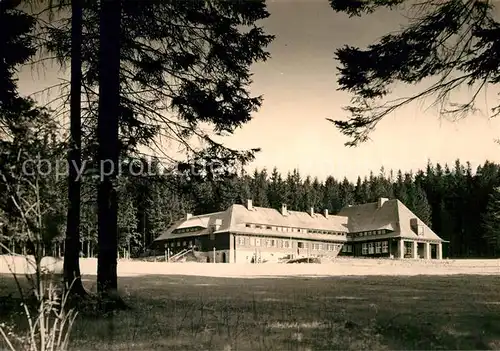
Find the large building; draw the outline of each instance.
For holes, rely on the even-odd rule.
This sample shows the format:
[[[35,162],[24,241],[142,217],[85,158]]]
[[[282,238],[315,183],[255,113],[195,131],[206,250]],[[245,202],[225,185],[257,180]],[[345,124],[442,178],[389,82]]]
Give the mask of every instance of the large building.
[[[400,201],[381,198],[377,202],[345,207],[336,215],[332,215],[325,211],[323,213],[291,211],[284,204],[280,210],[253,206],[251,200],[247,200],[247,205],[233,205],[221,212],[195,216],[190,214],[175,223],[154,241],[156,247],[164,248],[169,257],[175,258],[188,252],[199,261],[208,262],[248,263],[255,262],[274,262],[296,258],[315,257],[333,258],[337,256],[442,259],[442,245],[444,241],[417,217]]]

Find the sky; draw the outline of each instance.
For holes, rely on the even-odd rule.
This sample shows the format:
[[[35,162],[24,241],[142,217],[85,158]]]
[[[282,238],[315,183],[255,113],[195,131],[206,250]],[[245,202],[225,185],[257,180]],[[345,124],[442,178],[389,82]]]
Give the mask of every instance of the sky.
[[[262,150],[247,170],[277,167],[283,174],[296,168],[305,176],[309,175],[323,180],[329,175],[339,178],[346,177],[354,182],[358,176],[366,176],[372,171],[377,175],[381,168],[406,171],[424,169],[428,161],[452,164],[458,158],[464,162],[470,161],[474,169],[487,160],[500,162],[500,144],[495,143],[495,139],[500,137],[500,120],[490,119],[485,108],[483,114],[478,114],[457,122],[445,121],[433,110],[426,111],[421,104],[410,105],[386,117],[371,135],[371,140],[355,148],[343,146],[347,140],[326,118],[342,119],[348,117],[341,107],[348,104],[350,97],[347,93],[338,91],[336,65],[334,55],[335,49],[345,44],[360,46],[366,46],[388,32],[397,30],[403,19],[397,13],[385,11],[361,18],[349,19],[346,15],[336,13],[330,8],[327,0],[276,0],[268,2],[269,18],[262,22],[266,31],[277,37],[269,47],[271,58],[252,67],[254,82],[249,90],[255,95],[263,95],[264,100],[262,108],[254,115],[253,120],[236,131],[233,136],[224,139],[228,146],[242,149],[258,147]],[[55,79],[36,76],[24,69],[20,75],[20,91],[34,92]],[[496,91],[491,89],[479,97],[485,107],[494,105],[497,100]],[[414,92],[416,88],[408,87],[397,87],[398,94]],[[471,94],[465,90],[459,94]]]

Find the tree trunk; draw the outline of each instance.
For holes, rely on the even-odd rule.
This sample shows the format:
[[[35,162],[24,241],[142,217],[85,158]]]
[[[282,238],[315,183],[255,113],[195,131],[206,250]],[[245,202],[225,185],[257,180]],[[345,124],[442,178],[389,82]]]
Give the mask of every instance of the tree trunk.
[[[98,134],[98,155],[100,171],[100,180],[98,188],[98,251],[97,274],[97,290],[102,299],[107,301],[118,300],[117,287],[117,194],[115,184],[118,167],[119,147],[118,130],[120,81],[119,77],[120,67],[120,34],[121,0],[105,0],[100,3],[100,44],[99,101]]]
[[[82,75],[81,68],[82,14],[82,0],[75,0],[71,2],[72,12],[72,26],[71,30],[72,34],[71,53],[71,94],[70,121],[71,143],[68,158],[69,173],[68,178],[68,210],[67,215],[66,242],[64,256],[64,280],[67,287],[71,287],[71,292],[80,295],[85,295],[86,293],[81,280],[81,276],[79,264],[80,238],[80,202],[81,184],[78,173],[81,168],[81,87]]]

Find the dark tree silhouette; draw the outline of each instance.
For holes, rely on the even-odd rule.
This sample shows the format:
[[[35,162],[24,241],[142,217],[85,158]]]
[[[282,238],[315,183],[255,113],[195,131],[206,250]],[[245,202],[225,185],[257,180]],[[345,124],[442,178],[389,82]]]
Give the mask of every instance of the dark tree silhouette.
[[[71,291],[79,295],[85,295],[85,290],[81,280],[79,263],[80,245],[80,226],[81,180],[77,173],[81,168],[82,163],[81,156],[81,88],[82,78],[81,56],[82,22],[82,0],[72,0],[71,5],[72,14],[71,31],[71,73],[70,140],[68,155],[69,174],[68,175],[68,198],[67,221],[66,238],[64,258],[64,277],[66,285],[71,287]]]
[[[482,224],[484,231],[484,238],[488,244],[489,249],[491,250],[490,254],[496,257],[500,249],[500,188],[496,187],[490,195],[487,205],[486,210],[482,218]]]
[[[14,75],[19,65],[25,64],[32,56],[36,51],[31,34],[35,24],[35,19],[31,16],[23,12],[16,9],[21,1],[5,0],[0,2],[0,137],[4,137],[12,129],[22,116],[26,116],[26,112],[31,110],[33,106],[29,100],[19,96]]]
[[[340,77],[338,81],[341,90],[348,91],[354,95],[352,104],[344,108],[350,116],[348,120],[331,120],[350,140],[345,145],[354,146],[367,140],[369,134],[383,117],[406,104],[431,96],[435,97],[434,105],[439,109],[440,114],[455,118],[465,116],[476,109],[475,105],[476,97],[487,84],[497,84],[500,79],[500,25],[494,18],[492,1],[467,0],[463,1],[437,1],[427,0],[415,3],[404,0],[370,0],[366,1],[348,0],[329,0],[334,11],[347,13],[351,16],[359,16],[373,12],[381,7],[394,8],[405,3],[409,9],[409,24],[402,30],[394,34],[387,34],[376,43],[364,50],[346,45],[336,51],[336,57],[340,64]],[[430,78],[434,82],[413,96],[386,101],[394,83],[416,84]],[[463,84],[474,89],[469,100],[458,102],[452,100],[452,93]],[[498,107],[494,107],[493,112],[498,113]]]
[[[108,0],[100,2],[100,44],[99,67],[99,103],[98,126],[97,130],[99,171],[98,198],[98,253],[97,286],[98,292],[104,300],[116,300],[117,294],[117,260],[118,240],[117,215],[118,209],[116,183],[116,178],[118,173],[119,145],[118,124],[120,111],[120,44],[121,0]]]

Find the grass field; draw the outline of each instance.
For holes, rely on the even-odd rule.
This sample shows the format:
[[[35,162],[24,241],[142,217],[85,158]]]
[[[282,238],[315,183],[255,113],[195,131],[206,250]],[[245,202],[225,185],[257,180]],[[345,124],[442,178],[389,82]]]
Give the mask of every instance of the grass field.
[[[500,279],[496,276],[468,276],[366,277],[292,278],[262,278],[252,279],[173,276],[144,276],[118,279],[122,294],[132,309],[107,316],[79,316],[72,335],[73,349],[82,350],[287,350],[316,350],[347,349],[351,350],[418,349],[500,349]],[[13,279],[6,275],[0,275],[0,295],[14,288]],[[89,276],[85,279],[88,289],[94,289],[95,277]]]

